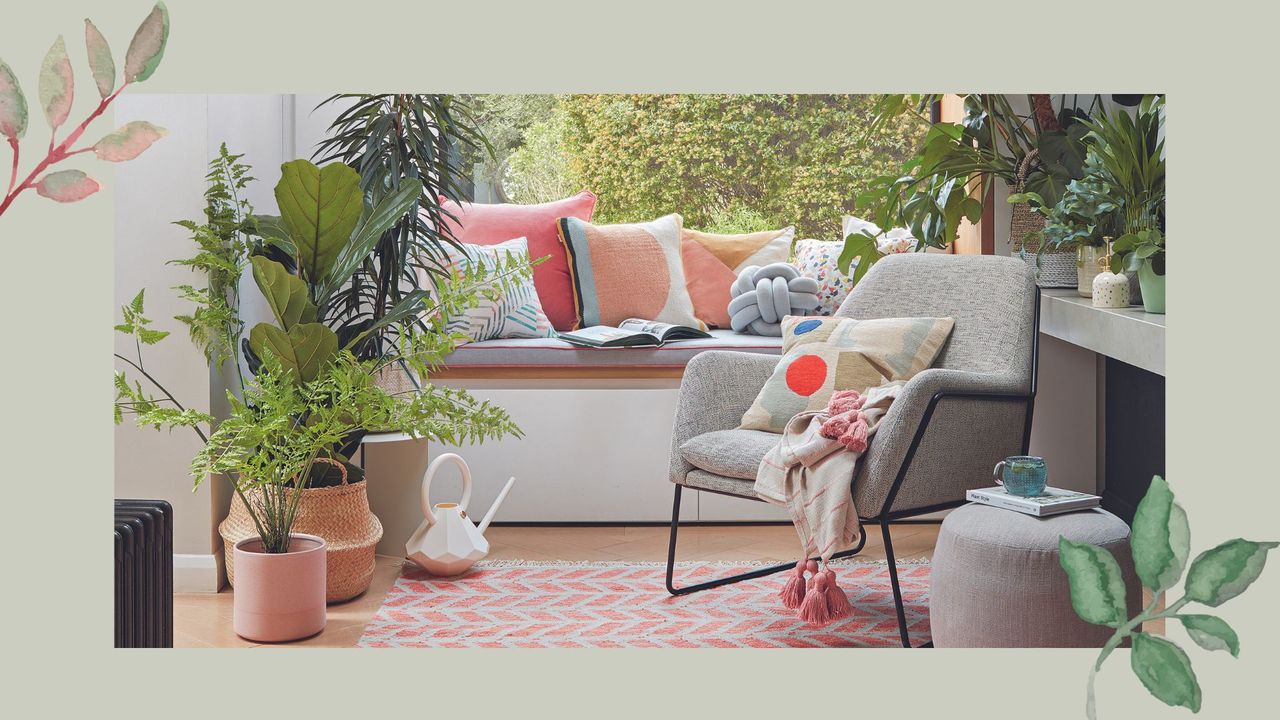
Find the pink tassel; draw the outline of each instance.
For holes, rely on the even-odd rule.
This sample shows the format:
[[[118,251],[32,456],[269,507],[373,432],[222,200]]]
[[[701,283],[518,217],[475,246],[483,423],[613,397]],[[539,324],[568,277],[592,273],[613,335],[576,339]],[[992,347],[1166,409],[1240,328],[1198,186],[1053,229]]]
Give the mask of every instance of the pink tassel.
[[[832,618],[840,618],[848,616],[852,611],[852,607],[845,592],[838,586],[834,571],[828,566],[822,571],[828,578],[828,587],[827,602],[829,612]]]
[[[780,593],[780,597],[785,608],[794,610],[800,607],[805,597],[806,591],[806,581],[805,576],[806,560],[801,559],[796,565],[791,575],[786,582]]]
[[[807,594],[799,610],[799,618],[812,625],[824,625],[832,619],[830,613],[828,603],[828,595],[830,587],[830,581],[826,572],[815,575],[814,586]]]
[[[849,430],[852,420],[849,414],[842,414],[831,417],[822,424],[820,430],[820,434],[827,439],[838,439]]]
[[[857,410],[863,407],[865,400],[857,391],[850,390],[836,391],[829,401],[827,412],[830,415],[837,415],[845,413],[851,410]]]
[[[868,446],[868,425],[865,418],[859,413],[857,420],[851,424],[847,431],[839,436],[839,440],[847,449],[853,452],[864,452]]]

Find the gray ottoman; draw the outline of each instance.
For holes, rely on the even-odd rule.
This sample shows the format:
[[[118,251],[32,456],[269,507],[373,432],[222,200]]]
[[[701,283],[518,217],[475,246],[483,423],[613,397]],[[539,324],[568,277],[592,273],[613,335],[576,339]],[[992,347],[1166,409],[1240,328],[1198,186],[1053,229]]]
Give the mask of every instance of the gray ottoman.
[[[930,598],[930,623],[935,647],[1101,647],[1114,630],[1079,620],[1071,605],[1068,580],[1058,561],[1058,536],[1105,547],[1115,555],[1126,581],[1126,599],[1131,617],[1139,611],[1142,598],[1129,550],[1129,528],[1121,519],[1099,508],[1042,518],[972,503],[950,512],[941,526],[932,562]]]

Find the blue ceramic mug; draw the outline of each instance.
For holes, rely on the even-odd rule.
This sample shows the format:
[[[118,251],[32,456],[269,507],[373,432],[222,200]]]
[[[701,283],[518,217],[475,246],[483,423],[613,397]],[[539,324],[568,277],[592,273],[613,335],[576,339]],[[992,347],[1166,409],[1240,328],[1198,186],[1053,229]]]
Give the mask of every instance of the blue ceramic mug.
[[[1047,469],[1042,457],[1026,456],[1010,456],[996,465],[993,471],[994,480],[1010,494],[1025,497],[1033,497],[1042,494],[1047,484]]]

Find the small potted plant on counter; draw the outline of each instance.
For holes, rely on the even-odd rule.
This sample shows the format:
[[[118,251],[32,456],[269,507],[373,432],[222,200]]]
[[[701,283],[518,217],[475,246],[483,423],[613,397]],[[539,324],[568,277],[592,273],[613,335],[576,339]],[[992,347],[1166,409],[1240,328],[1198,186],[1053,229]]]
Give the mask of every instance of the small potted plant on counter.
[[[1089,150],[1091,164],[1097,168],[1095,175],[1103,185],[1105,192],[1118,203],[1121,234],[1115,239],[1111,270],[1118,272],[1124,269],[1137,273],[1144,307],[1148,313],[1163,313],[1165,292],[1165,160],[1163,130],[1164,122],[1164,97],[1150,94],[1143,99],[1132,116],[1128,112],[1100,113],[1087,123],[1093,140]]]
[[[1077,286],[1080,296],[1091,296],[1092,281],[1101,268],[1099,262],[1106,251],[1104,238],[1115,234],[1118,221],[1118,205],[1105,194],[1105,184],[1089,174],[1091,169],[1086,163],[1086,177],[1069,182],[1057,203],[1049,206],[1037,192],[1012,193],[1007,200],[1012,204],[1026,204],[1032,211],[1044,218],[1044,229],[1038,233],[1040,254],[1075,250],[1077,256]]]

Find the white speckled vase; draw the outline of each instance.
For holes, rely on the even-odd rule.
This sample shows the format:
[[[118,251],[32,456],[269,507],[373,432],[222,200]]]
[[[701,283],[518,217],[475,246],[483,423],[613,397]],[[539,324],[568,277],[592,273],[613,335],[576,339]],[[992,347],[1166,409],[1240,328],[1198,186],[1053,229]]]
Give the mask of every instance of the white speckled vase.
[[[1102,308],[1126,308],[1130,305],[1129,288],[1129,278],[1123,274],[1115,274],[1108,271],[1102,271],[1095,276],[1092,283],[1092,306]]]

